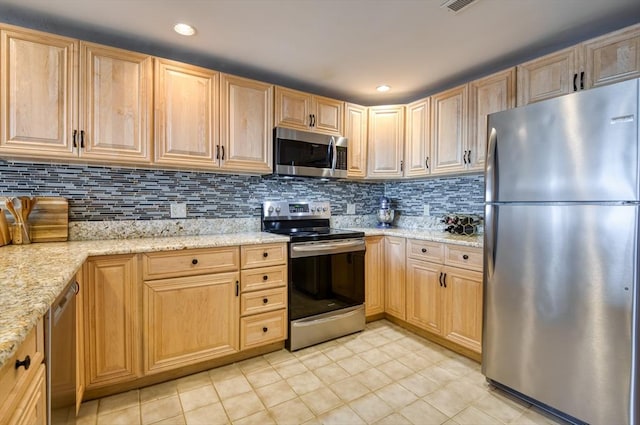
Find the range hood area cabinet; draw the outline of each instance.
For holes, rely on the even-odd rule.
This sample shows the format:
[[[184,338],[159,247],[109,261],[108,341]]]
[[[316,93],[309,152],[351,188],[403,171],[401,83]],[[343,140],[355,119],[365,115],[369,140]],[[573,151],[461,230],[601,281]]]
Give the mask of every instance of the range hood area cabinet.
[[[342,101],[314,95],[295,90],[277,86],[275,92],[275,116],[274,127],[282,127],[331,135],[344,136],[343,116],[344,102]]]
[[[124,50],[84,42],[69,38],[3,25],[0,32],[0,49],[3,53],[0,72],[2,92],[0,96],[2,114],[1,123],[0,154],[44,158],[94,160],[103,163],[150,164],[151,149],[148,142],[152,132],[152,57]]]
[[[576,45],[518,65],[517,70],[517,105],[521,106],[575,92],[640,77],[640,23],[593,39]]]

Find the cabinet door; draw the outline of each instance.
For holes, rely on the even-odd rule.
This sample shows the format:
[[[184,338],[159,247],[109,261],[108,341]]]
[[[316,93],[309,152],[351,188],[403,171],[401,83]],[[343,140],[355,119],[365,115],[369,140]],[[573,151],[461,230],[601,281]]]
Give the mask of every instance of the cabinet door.
[[[426,98],[407,105],[406,132],[404,155],[404,162],[405,166],[404,175],[408,177],[414,177],[425,176],[430,173],[429,165],[430,145],[430,98]]]
[[[84,396],[85,386],[85,327],[84,304],[84,296],[83,296],[85,287],[84,272],[84,265],[76,275],[76,281],[79,287],[78,292],[80,295],[76,296],[76,375],[76,394],[75,399],[76,403],[75,410],[76,414],[78,413]]]
[[[271,123],[273,122],[273,85],[224,74],[221,77],[221,146],[225,147],[221,154],[221,162],[222,168],[231,170],[265,174],[272,173],[272,148],[273,132]]]
[[[405,267],[405,239],[400,237],[394,237],[386,236],[385,241],[385,312],[390,315],[400,319],[405,320],[406,306]]]
[[[201,168],[218,168],[220,154],[218,120],[218,72],[156,58],[155,73],[155,161],[160,164]]]
[[[343,135],[343,116],[344,102],[328,98],[316,96],[313,96],[312,101],[313,127],[313,131],[333,135]]]
[[[446,296],[445,335],[447,339],[480,354],[482,341],[482,284],[483,278],[482,273],[478,272],[448,267],[444,267],[446,286],[445,290]]]
[[[640,24],[584,43],[586,88],[596,87],[621,81],[640,77]]]
[[[150,56],[83,42],[80,46],[80,66],[81,70],[80,97],[81,101],[80,118],[81,140],[84,146],[80,151],[82,157],[100,160],[106,162],[121,162],[150,163],[152,124],[152,88],[153,64]]]
[[[14,413],[9,423],[17,425],[47,425],[47,406],[45,370],[45,364],[34,365],[38,368],[28,388],[24,394]]]
[[[296,129],[305,130],[309,130],[309,126],[311,122],[311,95],[309,94],[281,87],[275,87],[275,126],[281,126]]]
[[[466,170],[466,160],[467,115],[467,97],[468,89],[466,84],[432,96],[432,117],[431,121],[432,129],[432,140],[431,151],[432,163],[431,174],[454,173]]]
[[[470,160],[467,169],[482,171],[484,169],[487,146],[487,114],[506,110],[515,107],[515,68],[512,68],[469,83],[469,130],[467,147],[469,152],[466,157]]]
[[[385,254],[384,236],[370,236],[365,239],[366,244],[365,263],[365,312],[366,316],[384,313],[385,309],[385,259],[384,252]]]
[[[78,42],[72,39],[26,30],[3,29],[0,34],[0,154],[34,157],[55,157],[66,158],[78,156],[73,144],[72,131],[75,127],[77,110],[76,99]]]
[[[570,93],[577,90],[577,52],[575,48],[571,47],[517,66],[517,105],[521,106]],[[574,89],[574,79],[576,86]]]
[[[143,309],[144,371],[146,375],[174,369],[237,352],[239,345],[239,298],[236,294],[236,287],[239,283],[239,273],[226,273],[149,281],[145,281],[143,287]]]
[[[407,259],[407,275],[406,279],[407,289],[407,322],[438,335],[443,335],[444,331],[443,321],[444,319],[444,289],[441,284],[442,272],[442,265],[412,259]]]
[[[367,169],[367,108],[359,105],[347,103],[345,105],[344,134],[348,141],[348,177],[353,178],[362,178],[366,177]]]
[[[368,131],[368,177],[401,177],[403,173],[404,118],[404,106],[379,106],[369,108]]]
[[[95,257],[87,260],[84,290],[84,303],[86,324],[85,328],[86,360],[86,390],[92,389],[132,380],[140,376],[140,356],[139,309],[138,305],[139,294],[137,256],[133,255]]]

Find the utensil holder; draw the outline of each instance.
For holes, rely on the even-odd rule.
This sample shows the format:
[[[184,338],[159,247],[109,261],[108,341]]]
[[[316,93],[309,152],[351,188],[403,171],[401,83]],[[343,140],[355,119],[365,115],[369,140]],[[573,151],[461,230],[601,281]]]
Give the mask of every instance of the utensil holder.
[[[30,229],[28,224],[24,223],[16,223],[12,225],[12,243],[17,245],[24,244],[30,244],[31,240],[29,232]]]

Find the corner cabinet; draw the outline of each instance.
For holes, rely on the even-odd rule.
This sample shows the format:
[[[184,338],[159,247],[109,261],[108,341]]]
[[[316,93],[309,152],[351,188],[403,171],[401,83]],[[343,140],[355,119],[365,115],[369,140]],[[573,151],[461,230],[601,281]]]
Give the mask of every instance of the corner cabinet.
[[[385,269],[384,278],[385,276],[385,292],[384,296],[385,308],[385,313],[402,320],[405,320],[406,314],[406,298],[405,275],[405,238],[399,237],[385,236],[384,241]]]
[[[85,324],[84,329],[86,390],[91,390],[137,379],[141,376],[140,363],[140,335],[139,304],[140,296],[138,260],[137,255],[113,255],[115,256],[91,257],[85,262],[83,299]]]
[[[365,258],[365,314],[367,318],[385,313],[385,245],[384,236],[369,236],[365,238],[366,247]]]
[[[322,133],[332,135],[343,135],[344,130],[343,125],[343,114],[344,102],[324,97],[312,95],[307,93],[282,87],[276,87],[275,92],[275,126],[280,126],[295,129]]]
[[[367,160],[368,168],[367,176],[371,178],[387,178],[402,177],[404,170],[403,148],[404,148],[405,107],[402,105],[393,105],[389,106],[377,106],[369,108],[368,123],[368,156]]]
[[[345,103],[345,109],[344,128],[345,132],[344,136],[348,139],[348,166],[347,173],[348,178],[365,178],[367,174],[367,135],[368,113],[366,107],[349,103]]]
[[[271,123],[273,122],[273,97],[274,89],[273,85],[225,74],[221,74],[220,89],[221,108],[220,113],[221,144],[225,156],[220,161],[222,169],[267,174],[272,172],[272,166],[273,132]]]

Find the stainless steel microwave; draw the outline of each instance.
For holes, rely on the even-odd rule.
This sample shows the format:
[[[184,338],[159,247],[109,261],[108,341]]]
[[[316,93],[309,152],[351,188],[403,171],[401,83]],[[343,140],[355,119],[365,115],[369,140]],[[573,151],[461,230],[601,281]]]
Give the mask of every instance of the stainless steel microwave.
[[[333,178],[347,178],[347,149],[348,141],[345,137],[337,136],[332,136],[277,127],[274,130],[274,174],[282,175]]]

